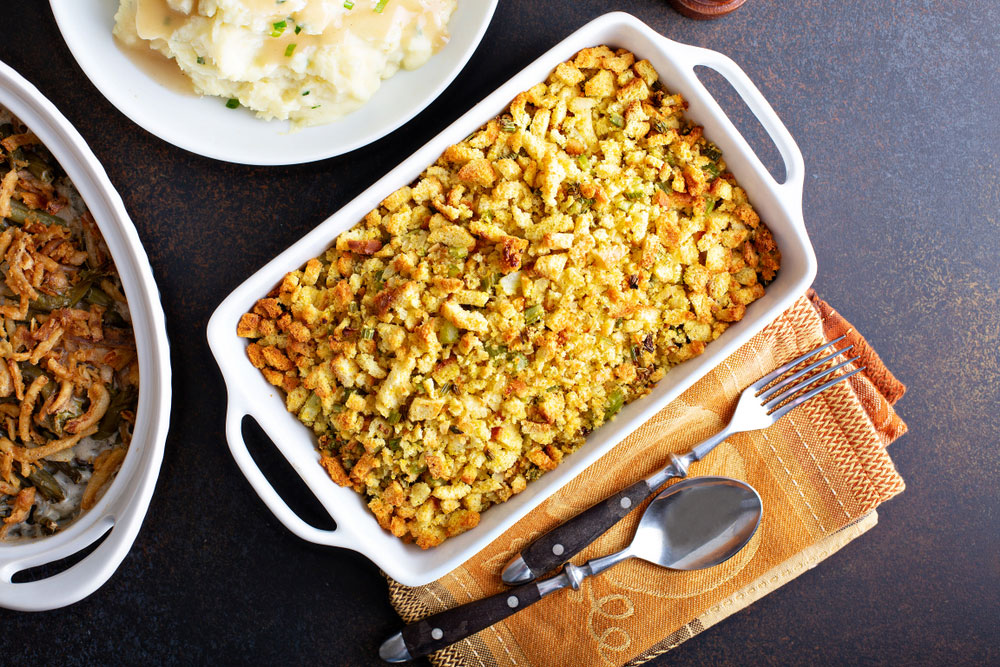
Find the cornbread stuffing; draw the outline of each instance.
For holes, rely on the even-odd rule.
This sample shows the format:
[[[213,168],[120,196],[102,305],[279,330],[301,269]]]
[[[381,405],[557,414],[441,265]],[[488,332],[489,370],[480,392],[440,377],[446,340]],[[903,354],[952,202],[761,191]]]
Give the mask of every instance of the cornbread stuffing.
[[[515,97],[506,112],[449,149],[412,184],[395,191],[322,255],[291,274],[239,321],[238,334],[249,339],[248,356],[270,382],[286,391],[286,407],[317,434],[321,463],[334,481],[363,493],[380,524],[395,535],[427,549],[476,525],[484,509],[509,498],[582,445],[587,435],[631,401],[648,393],[670,367],[698,355],[758,298],[779,267],[781,253],[726,166],[719,149],[683,117],[684,99],[663,89],[650,62],[603,46],[584,50],[556,68],[546,81]]]

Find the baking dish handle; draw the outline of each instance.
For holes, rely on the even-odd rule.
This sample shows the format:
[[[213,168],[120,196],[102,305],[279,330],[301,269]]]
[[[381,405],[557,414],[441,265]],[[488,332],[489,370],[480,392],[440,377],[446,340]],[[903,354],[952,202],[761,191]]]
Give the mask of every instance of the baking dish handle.
[[[234,400],[230,391],[230,400],[227,408],[226,425],[226,434],[229,447],[236,463],[256,493],[278,520],[293,533],[302,539],[317,544],[355,549],[354,541],[340,525],[335,530],[325,530],[309,525],[294,512],[273,488],[252,458],[242,435],[242,421],[245,416],[253,416],[251,412]]]
[[[724,55],[715,51],[682,44],[689,57],[687,63],[693,74],[695,66],[703,66],[713,69],[725,78],[737,92],[767,132],[783,159],[786,174],[784,183],[778,183],[757,158],[763,170],[781,190],[787,193],[800,208],[805,174],[804,162],[801,152],[788,130],[760,91],[741,68],[732,60]]]
[[[138,528],[132,525],[136,519],[133,512],[126,511],[126,515],[117,519],[112,515],[105,516],[92,527],[92,538],[82,547],[78,544],[73,544],[66,548],[45,551],[4,565],[0,572],[0,607],[21,611],[44,611],[63,607],[74,603],[89,595],[104,584],[121,562],[134,541]],[[72,566],[55,575],[35,581],[19,583],[12,582],[12,577],[20,571],[54,562],[83,550],[106,533],[106,538],[94,551]]]

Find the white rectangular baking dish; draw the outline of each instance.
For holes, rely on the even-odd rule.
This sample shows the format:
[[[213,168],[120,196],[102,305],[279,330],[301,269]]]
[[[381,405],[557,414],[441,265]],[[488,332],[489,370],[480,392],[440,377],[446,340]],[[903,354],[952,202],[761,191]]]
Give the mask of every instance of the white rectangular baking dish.
[[[470,558],[698,380],[793,303],[811,283],[816,273],[815,257],[803,223],[801,205],[804,168],[801,154],[783,124],[742,70],[728,58],[716,52],[672,42],[629,14],[616,12],[597,18],[561,42],[469,111],[413,155],[244,282],[217,308],[208,325],[208,340],[228,387],[227,440],[237,463],[263,501],[289,530],[310,542],[353,549],[367,556],[392,578],[407,586],[423,585],[442,576]],[[322,253],[340,233],[350,228],[390,193],[413,180],[451,144],[456,143],[503,110],[516,94],[545,79],[554,67],[583,48],[602,44],[626,48],[651,61],[669,91],[682,93],[689,103],[689,119],[704,126],[705,132],[724,152],[727,164],[748,193],[752,203],[773,232],[783,256],[781,270],[763,298],[750,306],[744,319],[708,346],[704,354],[671,370],[650,395],[623,408],[616,420],[592,433],[584,446],[512,499],[483,513],[479,526],[428,551],[404,543],[380,528],[359,494],[336,485],[320,467],[312,433],[287,411],[277,389],[267,383],[246,357],[246,342],[236,336],[237,320],[286,275]],[[254,417],[337,523],[335,531],[320,530],[305,523],[281,499],[252,460],[242,439],[241,425],[245,415]],[[699,64],[716,70],[729,80],[770,135],[785,162],[787,179],[780,185],[771,176],[693,72]]]
[[[122,281],[132,319],[141,378],[136,423],[128,453],[116,477],[98,503],[62,531],[49,537],[0,543],[0,607],[23,611],[51,610],[77,602],[95,591],[110,578],[131,548],[145,516],[160,468],[169,422],[171,394],[171,373],[164,315],[149,262],[135,228],[119,196],[97,158],[66,118],[32,85],[4,63],[0,61],[0,103],[21,120],[53,154],[89,208],[109,248]],[[106,535],[98,547],[76,564],[54,575],[33,581],[15,583],[12,579],[18,572],[66,558],[87,548]]]

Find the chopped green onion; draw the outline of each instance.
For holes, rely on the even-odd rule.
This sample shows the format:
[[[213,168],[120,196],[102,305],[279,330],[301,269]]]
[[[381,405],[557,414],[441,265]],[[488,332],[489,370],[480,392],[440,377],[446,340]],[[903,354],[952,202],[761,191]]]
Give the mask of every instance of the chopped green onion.
[[[302,29],[303,28],[299,25],[296,25],[294,30],[295,34],[297,34],[301,33]]]
[[[439,391],[439,394],[443,395],[451,393],[453,387],[452,383],[449,382],[442,385]]]
[[[311,93],[309,92],[311,91],[307,90],[302,93],[302,96],[307,96]]]
[[[374,337],[375,331],[373,327],[364,327],[361,331],[361,338],[364,340],[372,340]]]
[[[623,194],[628,200],[632,201],[636,201],[642,198],[646,194],[640,191],[633,192],[628,192]]]
[[[202,65],[206,64],[205,63],[205,61],[203,57],[200,56],[196,58],[196,60],[197,64]]]
[[[717,199],[712,197],[706,197],[707,204],[705,212],[705,216],[706,215],[710,214],[714,209],[717,203]]]
[[[386,441],[385,447],[393,451],[399,451],[401,448],[400,444],[401,442],[401,438],[394,438]]]
[[[530,325],[539,321],[542,317],[544,310],[540,304],[536,304],[525,310],[525,324]]]
[[[316,104],[318,105],[312,105],[314,106],[310,107],[313,111],[314,110],[320,107],[322,105]]]
[[[270,34],[271,37],[276,38],[281,36],[284,31],[287,27],[287,22],[283,20],[282,21],[276,22],[272,24],[273,28]]]
[[[344,8],[349,10],[353,9],[354,5],[354,2],[350,0],[345,0],[344,5],[343,3]]]
[[[235,98],[230,98],[226,103],[226,107],[230,109],[235,109],[239,107],[239,100]]]
[[[702,167],[702,170],[710,174],[714,178],[718,177],[720,173],[718,166],[713,163],[711,163]]]
[[[398,423],[401,418],[401,414],[397,411],[394,410],[388,415],[387,420],[389,423],[394,425]]]
[[[457,327],[449,321],[443,319],[441,326],[438,331],[438,338],[440,343],[444,345],[455,343],[459,337],[459,331]]]
[[[619,128],[623,128],[625,123],[623,117],[617,114],[612,114],[609,119],[611,124]]]
[[[624,394],[620,388],[616,388],[609,396],[605,408],[605,421],[607,421],[614,417],[624,404]]]
[[[388,2],[388,0],[378,0],[378,1],[374,9],[375,13],[382,13],[384,9]]]
[[[296,47],[296,43],[291,43],[286,47],[285,52],[285,57],[291,57]]]

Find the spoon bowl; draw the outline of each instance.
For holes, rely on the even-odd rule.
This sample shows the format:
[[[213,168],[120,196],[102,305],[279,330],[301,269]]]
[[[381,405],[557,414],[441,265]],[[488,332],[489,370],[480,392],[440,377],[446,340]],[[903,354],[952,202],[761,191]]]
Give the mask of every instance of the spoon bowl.
[[[630,555],[652,563],[679,570],[693,570],[711,567],[722,563],[743,548],[753,536],[759,525],[763,510],[761,499],[755,489],[742,481],[723,477],[693,477],[674,484],[656,496],[643,514],[629,549]]]

